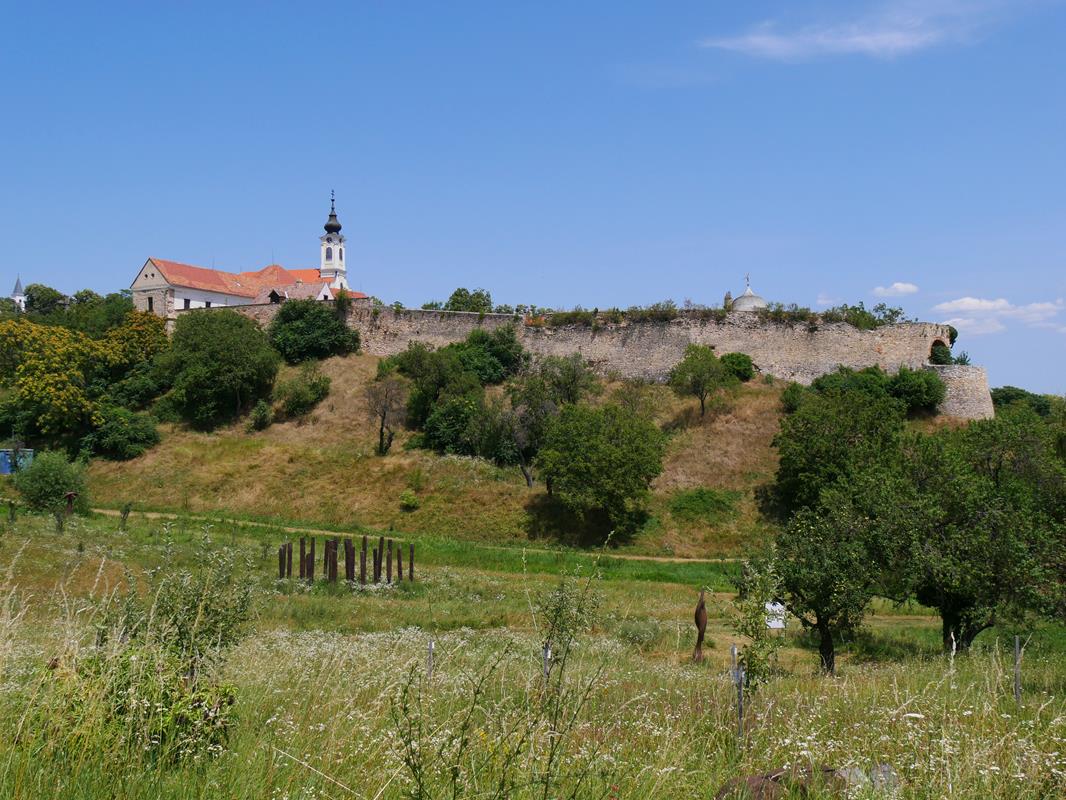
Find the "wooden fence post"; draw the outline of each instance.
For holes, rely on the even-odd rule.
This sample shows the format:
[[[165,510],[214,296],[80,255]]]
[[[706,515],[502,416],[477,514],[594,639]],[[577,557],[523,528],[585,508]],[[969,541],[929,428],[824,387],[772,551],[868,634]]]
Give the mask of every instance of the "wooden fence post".
[[[414,571],[415,549],[413,541],[409,546],[408,573],[408,580],[414,582]]]
[[[310,539],[310,544],[309,561],[307,578],[309,582],[313,582],[314,578],[315,566],[316,537],[311,536]]]
[[[293,544],[291,541],[286,543],[286,577],[291,579],[292,575]]]
[[[390,538],[387,542],[387,550],[386,569],[387,583],[392,584],[393,566],[393,561],[392,557],[393,553],[393,540]]]
[[[351,538],[347,537],[344,541],[345,553],[345,571],[346,581],[350,582],[354,582],[355,577],[354,566],[354,546]]]
[[[285,552],[286,548],[284,543],[279,546],[278,554],[279,564],[279,579],[285,579]]]
[[[365,586],[366,584],[366,569],[367,553],[365,537],[364,538],[363,546],[360,551],[360,571],[359,575],[360,585]]]
[[[305,537],[301,537],[299,541],[299,577],[301,581],[306,577],[305,573],[306,569],[306,546]]]
[[[339,538],[334,538],[332,543],[331,566],[331,581],[335,583],[338,581],[338,555],[340,542]]]
[[[373,548],[373,564],[372,571],[374,584],[378,583],[380,579],[380,569],[378,548]]]
[[[403,568],[402,545],[403,544],[398,542],[396,550],[397,576],[397,582],[399,583],[403,581]]]

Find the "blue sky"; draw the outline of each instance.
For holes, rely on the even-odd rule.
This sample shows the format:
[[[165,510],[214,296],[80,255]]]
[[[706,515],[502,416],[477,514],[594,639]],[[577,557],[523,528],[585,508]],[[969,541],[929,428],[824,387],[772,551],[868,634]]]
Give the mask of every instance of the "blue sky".
[[[227,269],[315,266],[330,188],[337,191],[352,284],[389,302],[443,299],[456,285],[487,287],[498,302],[601,308],[673,299],[716,304],[750,272],[755,288],[770,299],[809,305],[885,299],[926,320],[953,320],[962,333],[958,347],[989,368],[991,382],[1063,394],[1066,383],[1066,3],[1053,0],[883,0],[879,2],[389,2],[353,3],[3,3],[0,39],[0,291],[20,276],[65,290],[125,288],[148,255]]]

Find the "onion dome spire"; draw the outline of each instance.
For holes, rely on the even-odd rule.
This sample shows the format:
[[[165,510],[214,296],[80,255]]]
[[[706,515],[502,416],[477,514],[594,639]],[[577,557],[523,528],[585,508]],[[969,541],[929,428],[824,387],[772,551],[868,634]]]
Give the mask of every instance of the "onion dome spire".
[[[324,230],[329,234],[336,234],[340,232],[342,227],[337,217],[335,209],[335,196],[333,191],[331,189],[331,210],[327,221],[324,226]]]

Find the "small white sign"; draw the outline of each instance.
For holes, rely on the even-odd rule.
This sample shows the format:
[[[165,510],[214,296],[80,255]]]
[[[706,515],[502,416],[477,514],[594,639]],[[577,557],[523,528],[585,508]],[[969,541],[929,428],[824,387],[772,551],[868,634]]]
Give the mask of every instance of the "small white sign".
[[[776,602],[767,602],[765,606],[767,614],[766,619],[766,624],[769,629],[785,629],[786,608],[782,603]]]

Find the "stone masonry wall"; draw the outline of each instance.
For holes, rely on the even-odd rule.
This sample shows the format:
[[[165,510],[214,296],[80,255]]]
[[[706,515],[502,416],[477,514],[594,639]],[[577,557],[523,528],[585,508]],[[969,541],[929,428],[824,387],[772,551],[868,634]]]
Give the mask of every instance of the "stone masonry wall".
[[[925,368],[935,371],[945,383],[947,390],[944,401],[939,408],[939,412],[946,415],[968,419],[985,419],[994,417],[994,409],[990,393],[986,370],[981,367],[966,365],[930,365]]]
[[[753,313],[733,312],[720,321],[681,311],[678,318],[668,322],[638,322],[604,326],[595,330],[586,326],[538,327],[516,324],[522,345],[536,355],[567,355],[578,352],[600,373],[615,372],[623,377],[663,380],[691,342],[714,346],[717,353],[740,352],[750,355],[760,371],[773,377],[808,384],[817,377],[841,366],[861,368],[875,364],[892,373],[904,365],[914,369],[925,368],[933,343],[950,341],[948,327],[931,323],[903,323],[863,332],[843,322],[815,325],[770,322]],[[489,330],[516,323],[515,316],[376,307],[365,301],[354,301],[348,319],[349,326],[360,331],[364,351],[384,357],[403,351],[412,340],[438,347],[461,340],[478,327]],[[985,371],[976,367],[935,367],[949,388],[941,413],[970,418],[991,416],[991,403]],[[230,307],[266,326],[281,307],[275,304]]]
[[[792,325],[766,321],[752,313],[734,312],[721,322],[683,313],[671,322],[642,322],[603,326],[596,330],[581,325],[556,328],[518,325],[520,341],[536,355],[567,355],[576,351],[601,372],[614,371],[624,377],[664,380],[690,343],[713,345],[717,353],[742,352],[750,355],[762,373],[807,384],[815,378],[842,365],[859,368],[876,364],[891,372],[904,365],[917,369],[925,365],[933,342],[949,340],[946,327],[927,323],[906,323],[863,332],[845,323],[823,324],[812,330],[805,324]],[[373,309],[365,306],[354,306],[348,323],[361,332],[364,349],[376,355],[390,355],[405,349],[408,342],[416,340],[439,346],[465,338],[475,327],[490,329],[515,323],[513,316],[416,310]]]

